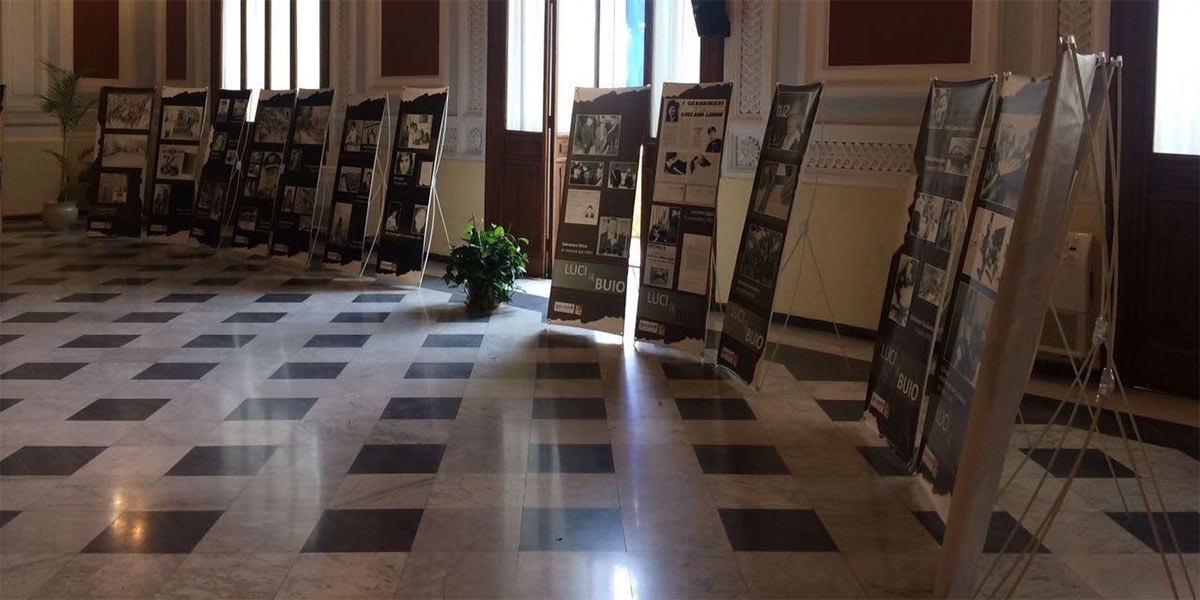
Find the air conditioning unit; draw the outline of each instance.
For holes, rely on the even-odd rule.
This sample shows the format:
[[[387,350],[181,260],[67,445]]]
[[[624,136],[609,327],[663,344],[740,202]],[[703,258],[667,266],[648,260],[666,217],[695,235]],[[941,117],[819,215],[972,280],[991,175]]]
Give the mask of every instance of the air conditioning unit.
[[[1039,348],[1039,359],[1068,362],[1072,356],[1077,361],[1085,357],[1090,348],[1092,332],[1098,312],[1097,293],[1100,269],[1099,251],[1092,233],[1068,233],[1067,242],[1060,256],[1056,277],[1051,292],[1051,306],[1045,317]]]

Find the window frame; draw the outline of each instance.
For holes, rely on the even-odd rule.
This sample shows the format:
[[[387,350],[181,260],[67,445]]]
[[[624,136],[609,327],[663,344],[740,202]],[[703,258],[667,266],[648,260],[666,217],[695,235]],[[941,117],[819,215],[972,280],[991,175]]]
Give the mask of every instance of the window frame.
[[[247,63],[246,58],[246,38],[244,26],[246,22],[247,8],[247,0],[213,0],[210,4],[210,83],[216,89],[223,88],[222,68],[224,48],[223,37],[223,13],[226,2],[236,2],[240,4],[242,29],[240,58],[241,62],[239,89],[246,89]],[[289,80],[296,88],[296,59],[298,42],[296,32],[296,0],[266,0],[266,17],[263,24],[265,50],[264,67],[264,89],[269,89],[271,77],[271,5],[275,2],[289,2],[289,25],[290,37]],[[330,80],[329,57],[330,8],[328,0],[319,0],[319,27],[320,41],[319,58],[319,80],[321,89],[328,87]]]

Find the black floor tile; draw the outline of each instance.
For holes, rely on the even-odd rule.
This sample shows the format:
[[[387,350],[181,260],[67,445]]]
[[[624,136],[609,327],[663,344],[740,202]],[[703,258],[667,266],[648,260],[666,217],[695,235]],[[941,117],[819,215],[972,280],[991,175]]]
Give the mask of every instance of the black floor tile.
[[[316,402],[318,398],[248,398],[224,419],[228,421],[269,420],[299,420],[303,418]]]
[[[756,416],[751,408],[743,399],[731,398],[679,398],[675,401],[682,419],[687,420],[756,420]]]
[[[51,363],[31,362],[19,365],[1,374],[0,379],[7,380],[61,380],[88,365],[86,363]]]
[[[837,552],[837,547],[815,511],[791,509],[718,509],[729,541],[734,551],[813,552]]]
[[[775,447],[767,445],[693,445],[694,451],[704,474],[761,474],[765,475],[782,474],[791,474]]]
[[[122,513],[112,524],[88,544],[82,552],[87,553],[158,554],[186,554],[191,552],[222,514],[221,511],[128,511]]]
[[[676,380],[715,380],[720,378],[713,367],[699,363],[683,362],[662,362],[661,367],[667,379]]]
[[[111,286],[141,286],[146,285],[156,280],[153,278],[122,277],[111,279],[100,284],[100,285]]]
[[[3,322],[8,323],[56,323],[66,319],[76,314],[75,312],[32,311],[31,311],[8,318]]]
[[[170,476],[255,476],[276,450],[276,446],[256,445],[237,446],[229,445],[219,446],[197,446],[188,451],[165,475]]]
[[[0,461],[0,476],[68,476],[73,474],[105,450],[106,446],[23,446]]]
[[[224,272],[258,272],[263,271],[264,267],[257,265],[230,265],[223,269]]]
[[[536,378],[541,379],[601,379],[599,363],[558,363],[544,362],[537,364]]]
[[[474,363],[415,362],[409,365],[409,367],[405,375],[405,379],[469,379]]]
[[[96,303],[102,303],[122,295],[118,293],[74,293],[57,300],[57,302]]]
[[[356,552],[408,552],[416,535],[423,513],[422,509],[360,509],[356,510],[325,510],[301,551],[311,553]]]
[[[199,380],[219,364],[218,363],[186,362],[184,363],[155,363],[134,377],[135,380]]]
[[[19,297],[23,295],[22,293],[0,292],[0,303],[8,301]]]
[[[818,405],[833,422],[856,422],[862,419],[864,411],[864,402],[861,400],[838,400],[818,399],[816,401]]]
[[[1006,553],[1022,553],[1027,546],[1033,541],[1033,536],[1007,512],[1001,511],[994,511],[992,515],[985,542],[984,552],[989,554]],[[914,515],[939,544],[943,543],[945,525],[936,511],[914,511]],[[1049,549],[1038,543],[1037,553],[1049,553]],[[1005,549],[1005,542],[1009,540],[1010,533],[1012,537]]]
[[[12,510],[0,510],[0,527],[2,527],[14,518],[20,514],[20,511]]]
[[[303,346],[306,348],[361,348],[368,342],[371,336],[368,334],[319,334],[314,336]]]
[[[178,312],[131,312],[115,320],[114,322],[121,323],[164,323],[168,322],[182,314]]]
[[[901,460],[891,448],[885,447],[861,446],[856,448],[880,477],[904,477],[910,475],[906,464]]]
[[[603,420],[607,418],[605,403],[603,398],[533,398],[532,419],[578,419]]]
[[[391,474],[414,473],[436,473],[439,469],[446,445],[427,444],[375,445],[367,444],[362,447],[349,470],[349,474]]]
[[[193,286],[217,287],[226,286],[235,286],[244,281],[244,278],[230,277],[205,277],[207,278],[202,278],[192,283]]]
[[[62,348],[119,348],[137,339],[138,335],[93,334],[92,334],[81,336],[59,347]]]
[[[171,293],[157,300],[158,303],[202,303],[217,296],[216,294],[206,293]]]
[[[614,473],[614,464],[611,445],[605,444],[531,444],[528,459],[528,471],[535,473]]]
[[[342,362],[284,362],[269,378],[275,380],[286,379],[336,379],[348,363]]]
[[[170,399],[146,398],[100,398],[77,412],[67,419],[74,421],[144,421],[170,401]]]
[[[0,334],[0,347],[8,343],[16,340],[24,336],[21,334]]]
[[[33,278],[28,278],[12,283],[11,285],[31,286],[54,285],[67,281],[68,278],[38,277]]]
[[[380,419],[397,420],[451,420],[456,418],[462,400],[458,398],[391,398],[384,409]]]
[[[1123,412],[1119,418],[1117,413],[1109,409],[1101,409],[1096,425],[1099,432],[1116,437],[1133,430],[1134,420],[1143,442],[1178,450],[1194,460],[1200,460],[1200,428],[1186,424],[1161,420],[1141,415],[1133,416]],[[1024,394],[1020,410],[1020,420],[1027,424],[1045,424],[1051,421],[1078,429],[1089,430],[1092,425],[1092,418],[1087,410],[1074,410],[1075,406],[1069,403],[1059,409],[1060,400],[1031,394]]]
[[[202,334],[193,339],[183,346],[183,348],[239,348],[246,345],[256,337],[255,335],[241,334]]]
[[[256,301],[258,303],[301,303],[307,300],[312,295],[307,293],[267,293],[259,297]]]
[[[1151,550],[1157,552],[1158,548],[1155,539],[1155,528],[1166,553],[1172,554],[1177,551],[1187,554],[1200,554],[1200,512],[1191,511],[1171,512],[1153,512],[1154,528],[1151,527],[1151,518],[1141,509],[1134,509],[1142,512],[1112,512],[1106,513],[1111,519],[1135,536]],[[1171,529],[1167,528],[1169,519]]]
[[[330,323],[382,323],[389,317],[391,313],[385,312],[342,312],[335,316]]]
[[[2,412],[14,406],[23,400],[19,398],[0,398],[0,412]]]
[[[431,348],[479,348],[483,342],[484,335],[480,334],[428,334],[424,341],[422,347]]]
[[[288,313],[278,312],[237,312],[223,320],[224,323],[254,323],[258,324],[269,323],[274,323],[284,317]]]
[[[620,508],[526,508],[522,510],[520,551],[622,551],[626,549]]]
[[[105,265],[97,264],[73,264],[69,265],[64,265],[54,270],[58,272],[89,272],[104,268]]]
[[[311,287],[327,285],[332,282],[332,278],[321,278],[306,277],[302,278],[292,278],[283,282],[282,286],[293,287]]]
[[[871,364],[870,362],[794,346],[769,342],[764,351],[765,356],[785,367],[793,377],[799,381],[867,381]]]
[[[152,265],[147,265],[137,270],[140,272],[176,272],[186,268],[187,265],[177,264],[156,264]]]
[[[1081,478],[1108,478],[1114,476],[1122,478],[1131,478],[1135,476],[1134,472],[1116,459],[1110,457],[1100,450],[1093,448],[1083,450],[1083,459],[1076,477]],[[1040,448],[1038,449],[1022,449],[1030,458],[1048,471],[1056,478],[1064,478],[1068,477],[1081,450],[1073,448],[1064,448],[1058,451],[1058,455],[1054,458],[1055,448]]]
[[[386,293],[361,293],[354,299],[353,303],[398,303],[402,301],[405,296],[404,294]]]
[[[596,344],[593,338],[580,335],[570,335],[544,333],[538,337],[538,346],[542,348],[594,348]]]

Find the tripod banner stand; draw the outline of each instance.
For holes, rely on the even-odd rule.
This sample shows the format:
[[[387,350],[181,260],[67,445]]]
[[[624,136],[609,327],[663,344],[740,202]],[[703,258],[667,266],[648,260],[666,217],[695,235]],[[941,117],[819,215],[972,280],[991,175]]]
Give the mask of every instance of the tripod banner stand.
[[[141,237],[143,207],[148,176],[148,157],[151,139],[156,91],[152,88],[129,88],[103,87],[100,93],[98,107],[99,133],[96,158],[98,162],[97,195],[93,200],[86,228],[86,232],[121,237]]]
[[[334,100],[334,91],[330,89],[300,90],[296,102],[294,124],[290,137],[290,150],[286,156],[286,169],[282,175],[282,199],[275,213],[270,255],[293,256],[310,251],[311,235],[319,181],[327,144],[331,108]]]
[[[151,171],[153,183],[146,219],[148,235],[172,235],[187,230],[190,224],[201,160],[201,135],[204,129],[208,96],[208,88],[183,89],[163,87],[161,94],[161,116],[157,147]]]
[[[233,247],[253,248],[270,242],[274,217],[281,191],[280,183],[285,166],[285,158],[289,153],[297,92],[293,90],[263,90],[260,95],[251,137],[241,165],[242,176],[235,214],[236,219],[233,231]]]
[[[222,89],[217,92],[216,108],[213,112],[208,139],[207,157],[201,170],[199,190],[191,214],[191,238],[202,244],[211,247],[218,247],[222,239],[222,228],[229,218],[230,199],[234,191],[234,177],[240,153],[245,141],[247,108],[252,94],[251,90],[230,90]]]

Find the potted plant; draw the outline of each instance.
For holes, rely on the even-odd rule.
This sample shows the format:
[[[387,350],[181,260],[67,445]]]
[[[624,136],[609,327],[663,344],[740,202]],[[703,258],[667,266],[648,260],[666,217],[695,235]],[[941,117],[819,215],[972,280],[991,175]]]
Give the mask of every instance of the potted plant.
[[[469,312],[476,314],[492,312],[500,303],[510,301],[516,289],[515,281],[526,272],[528,256],[520,247],[529,243],[528,239],[515,237],[500,226],[494,224],[489,228],[478,227],[473,217],[464,230],[463,244],[452,248],[443,281],[452,286],[466,285],[467,293],[466,304]]]
[[[46,150],[58,161],[60,171],[59,190],[56,200],[43,203],[42,219],[51,230],[65,230],[78,219],[78,208],[74,201],[77,187],[86,184],[75,173],[87,160],[93,150],[87,150],[72,158],[67,155],[69,134],[76,130],[89,110],[96,104],[96,98],[84,95],[79,89],[81,80],[89,74],[90,68],[74,71],[63,69],[49,62],[42,63],[50,78],[49,90],[39,97],[39,110],[56,118],[60,129],[61,151]]]

